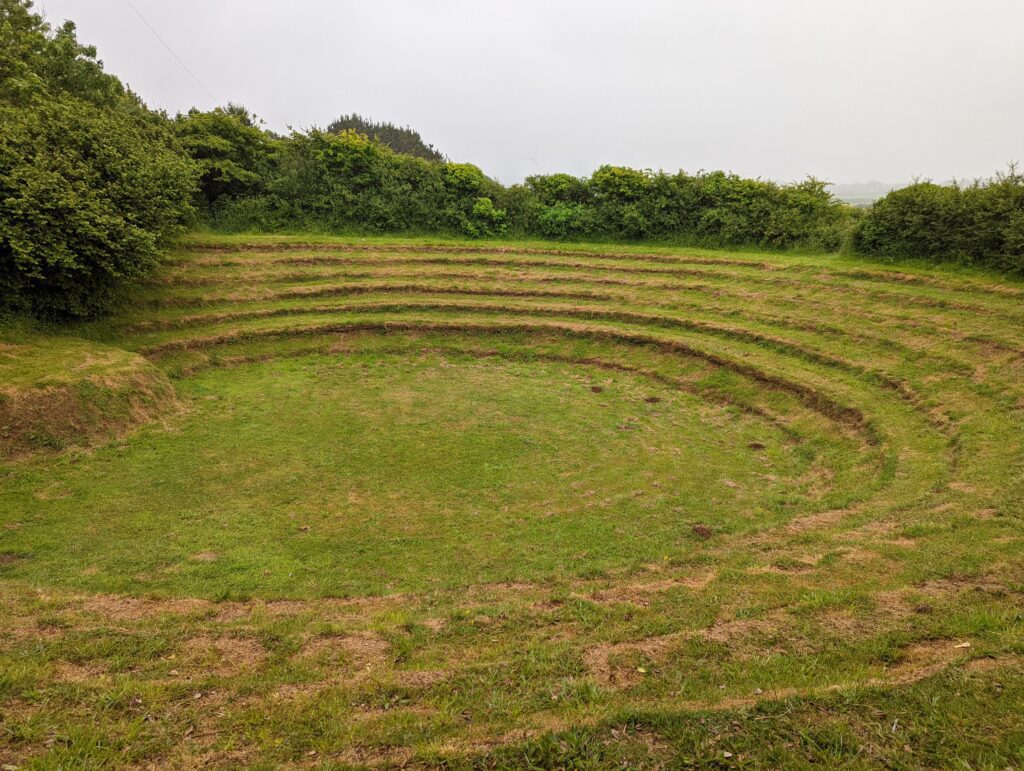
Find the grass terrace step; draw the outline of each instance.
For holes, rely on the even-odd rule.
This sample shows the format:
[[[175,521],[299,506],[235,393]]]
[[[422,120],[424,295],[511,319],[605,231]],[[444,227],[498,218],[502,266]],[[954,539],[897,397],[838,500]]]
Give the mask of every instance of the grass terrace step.
[[[0,589],[6,622],[0,630],[0,757],[17,765],[277,766],[630,767],[684,766],[697,757],[762,766],[1019,767],[1024,665],[1024,285],[976,272],[883,266],[832,257],[722,253],[649,247],[194,235],[113,317],[56,336],[5,328],[0,349],[1,417],[28,394],[75,393],[82,408],[133,420],[105,423],[103,432],[69,421],[60,440],[0,459]],[[137,400],[148,387],[161,406]]]

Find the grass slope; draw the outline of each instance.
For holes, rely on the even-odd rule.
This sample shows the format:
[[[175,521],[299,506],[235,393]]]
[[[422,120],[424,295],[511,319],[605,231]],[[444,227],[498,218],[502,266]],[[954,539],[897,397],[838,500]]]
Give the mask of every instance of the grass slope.
[[[12,326],[0,327],[0,459],[25,457],[41,452],[62,450],[75,446],[84,447],[105,442],[122,433],[175,411],[178,407],[174,390],[166,375],[140,356],[121,349],[71,337],[43,335]]]
[[[1024,522],[1024,286],[973,273],[882,267],[829,258],[530,244],[196,236],[114,318],[72,330],[78,338],[38,338],[2,371],[21,387],[37,381],[40,369],[71,370],[55,353],[77,345],[119,352],[172,379],[183,410],[89,449],[9,460],[0,467],[0,584],[7,623],[0,633],[0,758],[19,766],[449,765],[458,767],[785,766],[1015,767],[1024,764]]]

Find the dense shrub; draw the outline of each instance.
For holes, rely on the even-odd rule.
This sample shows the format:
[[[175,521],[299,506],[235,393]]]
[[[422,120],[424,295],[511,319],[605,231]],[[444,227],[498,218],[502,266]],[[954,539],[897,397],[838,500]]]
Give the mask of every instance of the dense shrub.
[[[503,187],[472,165],[438,161],[396,151],[366,134],[332,125],[333,130],[296,132],[286,139],[258,138],[260,131],[242,108],[232,108],[233,112],[194,113],[177,121],[188,151],[204,168],[204,203],[216,226],[236,230],[316,229],[347,232],[422,232],[476,236],[512,235],[558,239],[658,240],[716,245],[840,249],[850,231],[856,211],[832,198],[822,181],[810,179],[790,186],[723,173],[670,174],[603,165],[589,179],[560,174],[530,176],[524,184]]]
[[[262,195],[273,164],[274,140],[270,134],[260,129],[254,116],[242,106],[230,105],[205,112],[193,109],[186,115],[179,115],[174,122],[175,132],[183,149],[199,165],[201,172],[199,191],[202,205],[209,210],[215,209],[223,200]]]
[[[295,134],[278,145],[274,165],[263,183],[266,191],[256,202],[241,197],[214,213],[219,224],[254,229],[309,228],[339,231],[388,232],[438,232],[476,236],[495,235],[503,231],[506,213],[493,202],[503,188],[472,165],[430,161],[396,152],[354,131],[330,132],[315,130]]]
[[[854,243],[857,250],[869,255],[886,259],[917,258],[935,262],[954,262],[987,266],[1024,274],[1024,178],[1012,165],[1008,172],[964,186],[958,184],[944,185],[922,182],[894,191],[875,203],[856,229]]]
[[[0,289],[6,305],[48,317],[89,317],[107,308],[121,285],[144,274],[157,260],[161,242],[178,231],[188,212],[194,185],[193,166],[173,145],[164,124],[138,111],[107,110],[71,97],[61,97],[16,110],[0,110],[0,282]]]
[[[165,118],[150,112],[115,78],[103,72],[93,49],[79,45],[70,22],[54,33],[32,9],[28,0],[0,0],[0,305],[52,317],[83,317],[97,314],[109,305],[119,287],[145,272],[158,258],[160,244],[179,230],[192,214],[191,202],[196,178],[193,163],[182,153]]]
[[[891,258],[908,257],[921,257],[931,259],[954,259],[956,234],[965,226],[962,191],[956,186],[942,186],[927,182],[916,184],[891,192],[874,204],[866,218],[861,222],[855,237],[855,243],[859,250],[881,257]]]
[[[840,247],[856,215],[853,209],[833,199],[823,182],[811,179],[792,185],[781,186],[771,182],[743,178],[721,172],[691,174],[641,171],[622,167],[602,166],[589,178],[577,178],[562,174],[529,177],[524,186],[514,186],[505,192],[512,227],[519,233],[568,240],[586,238],[637,240],[653,239],[716,245],[747,245],[775,248],[806,246],[835,250]]]
[[[562,240],[572,240],[581,239],[593,234],[597,229],[595,214],[592,208],[580,203],[557,202],[539,209],[534,227],[539,234],[546,238]],[[524,230],[530,230],[529,224]]]
[[[475,200],[468,226],[469,234],[473,236],[492,236],[501,234],[505,232],[506,211],[495,207],[493,201],[486,197],[480,197]]]
[[[539,204],[546,206],[552,206],[559,203],[576,204],[585,204],[592,200],[591,190],[586,181],[564,173],[558,173],[549,175],[538,175],[527,177],[525,184],[526,190],[534,196]]]
[[[441,161],[445,158],[433,145],[425,143],[418,132],[409,127],[400,127],[388,122],[375,122],[354,113],[350,115],[343,115],[329,125],[326,129],[328,133],[338,133],[351,130],[375,140],[397,152],[430,160]]]

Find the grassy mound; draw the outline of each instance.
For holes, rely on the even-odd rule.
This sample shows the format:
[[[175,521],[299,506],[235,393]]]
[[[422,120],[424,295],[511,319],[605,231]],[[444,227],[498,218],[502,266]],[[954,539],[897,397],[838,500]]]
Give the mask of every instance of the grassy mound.
[[[0,466],[0,588],[9,623],[0,633],[1,749],[18,762],[73,766],[93,764],[533,767],[766,766],[1016,767],[1020,763],[1024,675],[1024,285],[975,274],[876,266],[820,257],[498,244],[233,238],[194,240],[113,319],[78,330],[166,374],[189,409],[85,454],[44,455]]]
[[[174,391],[166,375],[141,356],[113,347],[75,338],[50,336],[0,328],[0,459],[22,458],[40,452],[63,450],[72,447],[87,447],[104,442],[171,412],[177,407]]]

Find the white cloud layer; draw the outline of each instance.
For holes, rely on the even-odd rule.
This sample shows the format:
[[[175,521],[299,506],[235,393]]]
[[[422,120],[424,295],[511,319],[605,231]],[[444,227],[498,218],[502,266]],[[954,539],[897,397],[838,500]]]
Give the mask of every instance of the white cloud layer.
[[[586,174],[604,162],[670,170],[723,169],[786,181],[812,174],[835,181],[906,180],[916,175],[942,179],[990,174],[1011,160],[1024,159],[1024,4],[1018,0],[587,0],[299,0],[131,0],[171,47],[218,99],[246,104],[278,131],[326,124],[338,114],[352,112],[411,126],[453,159],[472,162],[507,183],[538,171]],[[75,19],[83,42],[97,45],[108,70],[120,75],[153,106],[173,111],[212,106],[210,98],[152,34],[124,0],[46,0],[36,4],[52,22]]]

